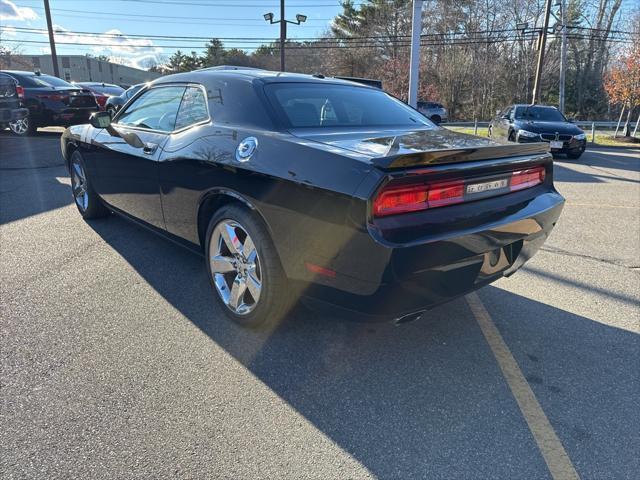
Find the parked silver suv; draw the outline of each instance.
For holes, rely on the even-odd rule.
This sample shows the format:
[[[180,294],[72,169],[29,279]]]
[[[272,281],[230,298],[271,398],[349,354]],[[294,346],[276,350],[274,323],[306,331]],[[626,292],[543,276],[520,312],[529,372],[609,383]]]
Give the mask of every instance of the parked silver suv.
[[[446,109],[442,104],[433,102],[429,102],[419,101],[417,104],[417,110],[432,121],[437,124],[448,121],[448,113]]]

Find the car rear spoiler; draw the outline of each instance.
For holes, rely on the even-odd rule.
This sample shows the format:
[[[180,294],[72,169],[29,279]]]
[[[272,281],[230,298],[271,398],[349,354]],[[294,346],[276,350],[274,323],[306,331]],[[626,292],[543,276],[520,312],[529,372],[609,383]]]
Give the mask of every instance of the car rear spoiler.
[[[461,148],[441,149],[384,156],[371,159],[371,163],[382,169],[393,169],[430,166],[434,165],[478,161],[513,157],[543,155],[549,152],[549,143],[536,142],[525,144],[511,144],[478,146],[467,148]]]

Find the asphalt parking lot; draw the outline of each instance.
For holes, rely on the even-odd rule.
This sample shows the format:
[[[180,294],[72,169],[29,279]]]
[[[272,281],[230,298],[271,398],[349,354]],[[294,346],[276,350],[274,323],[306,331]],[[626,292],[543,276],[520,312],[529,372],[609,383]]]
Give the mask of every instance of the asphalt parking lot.
[[[248,478],[369,478],[632,479],[640,472],[640,150],[592,150],[577,161],[558,160],[555,181],[568,201],[558,226],[542,251],[516,275],[428,313],[422,320],[401,326],[340,321],[299,308],[279,330],[260,335],[242,330],[223,319],[213,299],[201,258],[118,217],[84,223],[72,202],[68,178],[59,153],[59,133],[49,132],[24,140],[0,131],[0,229],[1,387],[0,472],[3,478]]]

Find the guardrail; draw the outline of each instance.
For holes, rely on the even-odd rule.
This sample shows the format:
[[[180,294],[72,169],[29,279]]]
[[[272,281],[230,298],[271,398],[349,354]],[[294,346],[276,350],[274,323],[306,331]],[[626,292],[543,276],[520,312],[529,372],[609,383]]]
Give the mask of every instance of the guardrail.
[[[595,139],[596,129],[616,129],[617,134],[617,130],[618,122],[614,121],[576,121],[571,122],[586,131],[590,130],[591,143],[595,143]],[[474,134],[477,134],[477,128],[487,128],[490,122],[486,121],[476,121],[478,120],[470,122],[444,122],[439,125],[446,127],[450,126],[455,127],[470,127],[474,128]],[[635,137],[640,121],[639,119],[634,130],[632,136]],[[625,125],[621,123],[620,125]]]
[[[575,121],[574,124],[581,127],[585,127],[590,128],[594,125],[597,128],[614,128],[618,125],[616,121]],[[469,127],[476,127],[476,122],[472,121],[462,121],[458,122],[444,122],[439,125],[446,126]],[[477,127],[480,128],[485,128],[489,126],[490,121],[477,121]],[[622,122],[621,126],[625,124]]]

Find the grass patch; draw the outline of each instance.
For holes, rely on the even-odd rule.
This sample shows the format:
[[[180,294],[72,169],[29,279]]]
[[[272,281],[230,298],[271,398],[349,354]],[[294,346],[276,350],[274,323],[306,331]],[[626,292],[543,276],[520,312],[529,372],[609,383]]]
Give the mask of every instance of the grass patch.
[[[635,141],[630,141],[628,138],[624,139],[620,137],[614,139],[612,134],[607,132],[596,132],[595,143],[591,143],[591,132],[584,132],[587,133],[588,146],[617,146],[636,147],[640,147],[640,138],[636,137]],[[463,127],[447,126],[448,129],[457,132],[474,135],[474,127]],[[477,128],[477,135],[483,137],[487,137],[488,133],[488,129],[486,127],[482,128]]]

